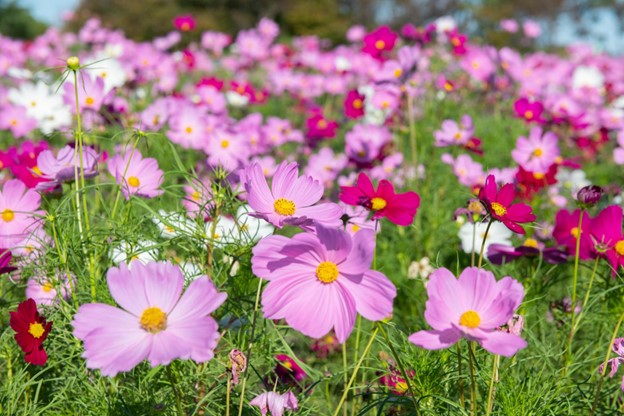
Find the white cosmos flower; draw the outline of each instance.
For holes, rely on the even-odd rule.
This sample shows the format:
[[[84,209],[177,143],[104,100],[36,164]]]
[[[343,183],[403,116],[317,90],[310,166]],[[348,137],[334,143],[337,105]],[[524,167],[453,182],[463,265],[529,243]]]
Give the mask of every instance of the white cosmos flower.
[[[273,234],[274,228],[272,225],[261,219],[254,217],[248,214],[255,212],[247,205],[242,205],[237,211],[236,219],[232,219],[227,217],[220,217],[217,224],[215,234],[215,240],[222,244],[230,244],[234,243],[243,244],[247,244],[255,242],[266,236]],[[210,238],[210,224],[207,224],[207,233]]]
[[[474,223],[466,222],[459,228],[458,237],[460,238],[463,251],[468,254],[474,253],[479,254],[482,246],[483,240],[487,227],[487,223]],[[503,224],[499,222],[493,222],[489,230],[485,240],[484,257],[486,257],[489,245],[494,243],[499,244],[511,245],[511,241],[510,239],[513,233]]]
[[[592,88],[600,90],[603,90],[604,86],[604,76],[601,71],[597,68],[593,66],[584,66],[582,65],[577,67],[574,71],[572,78],[572,85],[573,89]]]
[[[163,210],[159,210],[159,217],[154,217],[152,221],[157,225],[161,232],[161,236],[165,238],[172,238],[183,235],[193,235],[197,230],[197,223],[189,218],[189,217],[182,213],[177,213],[167,212]]]
[[[49,134],[56,130],[70,125],[72,117],[69,108],[64,102],[60,94],[55,95],[53,89],[42,81],[35,83],[26,83],[22,84],[17,88],[10,89],[8,93],[8,99],[12,104],[24,106],[28,116],[36,120],[39,128],[44,134]]]
[[[100,53],[89,59],[88,62],[95,62],[91,65],[86,67],[87,72],[93,77],[98,77],[98,76],[104,80],[104,94],[108,93],[111,89],[122,86],[125,84],[127,77],[126,72],[118,60],[107,55]]]
[[[122,241],[116,246],[112,250],[111,260],[116,264],[123,262],[127,263],[129,269],[131,266],[134,261],[138,261],[144,264],[156,260],[158,256],[158,252],[155,247],[157,243],[153,241],[141,240],[135,244],[131,244],[126,241]]]

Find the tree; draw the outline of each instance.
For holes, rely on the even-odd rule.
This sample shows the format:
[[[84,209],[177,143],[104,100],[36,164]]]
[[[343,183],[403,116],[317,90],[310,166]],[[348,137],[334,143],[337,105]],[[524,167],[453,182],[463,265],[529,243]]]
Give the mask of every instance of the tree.
[[[45,32],[47,25],[35,19],[28,10],[17,5],[15,1],[8,1],[0,0],[0,33],[6,36],[21,39],[32,39]]]

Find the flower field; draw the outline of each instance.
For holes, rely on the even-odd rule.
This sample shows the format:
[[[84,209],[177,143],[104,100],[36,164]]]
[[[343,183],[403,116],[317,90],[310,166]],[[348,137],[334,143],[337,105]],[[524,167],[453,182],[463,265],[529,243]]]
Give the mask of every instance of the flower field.
[[[0,414],[12,415],[569,415],[612,415],[624,413],[624,373],[617,368],[624,360],[624,243],[622,199],[624,152],[624,60],[578,45],[555,51],[498,49],[463,35],[451,18],[441,18],[421,29],[409,24],[400,29],[351,27],[346,44],[334,46],[315,36],[289,38],[268,18],[234,36],[204,31],[197,42],[188,41],[197,24],[192,16],[178,16],[169,35],[139,43],[90,19],[77,34],[50,29],[30,43],[0,36]],[[541,33],[535,22],[502,21],[501,29],[530,43]]]

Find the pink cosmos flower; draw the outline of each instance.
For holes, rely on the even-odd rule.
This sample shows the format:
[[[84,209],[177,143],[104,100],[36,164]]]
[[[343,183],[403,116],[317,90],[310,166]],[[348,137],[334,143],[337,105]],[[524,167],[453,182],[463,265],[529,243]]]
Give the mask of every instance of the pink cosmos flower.
[[[12,106],[8,105],[3,107],[0,112],[0,129],[9,129],[15,138],[20,138],[26,135],[32,131],[37,127],[37,122],[35,119],[28,117],[26,109],[22,106]]]
[[[46,213],[39,209],[41,200],[40,196],[36,191],[29,189],[20,180],[14,179],[6,182],[0,192],[0,247],[11,249],[42,224],[38,217],[42,216]]]
[[[270,190],[262,170],[258,163],[251,164],[243,171],[245,187],[248,194],[248,202],[252,209],[257,212],[252,215],[262,218],[277,227],[281,228],[286,224],[301,226],[310,226],[315,222],[338,225],[342,210],[336,203],[325,203],[314,205],[322,198],[324,189],[322,184],[308,175],[298,176],[298,164],[294,162],[290,163],[284,160],[278,167],[272,179],[271,189]]]
[[[519,27],[518,23],[516,20],[510,19],[504,19],[500,21],[500,25],[501,29],[509,33],[515,33],[518,31]]]
[[[55,157],[51,150],[46,150],[39,154],[37,161],[39,176],[49,181],[37,184],[36,190],[43,190],[60,184],[66,181],[70,181],[75,179],[75,171],[76,165],[80,170],[80,156],[75,156],[75,149],[69,145],[62,148]],[[97,164],[99,157],[98,153],[92,148],[88,147],[83,147],[82,166],[84,173],[84,177],[89,178],[97,175]]]
[[[532,127],[528,139],[522,136],[518,138],[516,147],[512,152],[513,159],[524,169],[531,172],[541,174],[547,173],[550,167],[557,161],[560,156],[560,151],[558,145],[558,137],[552,132],[546,132],[543,136],[541,127]]]
[[[530,38],[536,38],[540,36],[541,32],[541,27],[538,22],[537,22],[533,20],[526,20],[523,24],[523,30],[525,35]]]
[[[511,319],[523,300],[524,292],[522,285],[514,279],[508,276],[498,281],[490,271],[472,267],[465,269],[457,279],[449,270],[442,268],[435,270],[431,275],[427,286],[428,300],[426,304],[425,318],[433,330],[424,330],[410,335],[409,341],[423,348],[433,350],[447,348],[463,338],[477,342],[485,349],[491,353],[509,357],[527,346],[526,340],[514,334],[497,330]]]
[[[130,151],[123,156],[119,154],[112,157],[108,162],[108,170],[115,178],[116,182],[122,186],[122,191],[126,199],[130,199],[130,195],[135,195],[140,197],[151,198],[161,195],[164,191],[158,189],[162,183],[164,178],[164,172],[159,169],[156,159],[152,158],[143,158],[140,152],[136,148],[134,151]]]
[[[365,114],[364,108],[364,104],[365,96],[361,94],[356,90],[350,90],[347,94],[344,104],[345,116],[351,119],[356,119],[361,117]]]
[[[225,301],[227,294],[217,291],[211,280],[205,275],[192,281],[183,295],[184,276],[178,267],[168,262],[151,262],[145,265],[135,261],[130,270],[123,262],[119,268],[110,268],[107,274],[108,287],[113,298],[123,310],[107,304],[93,303],[81,305],[72,322],[75,336],[84,342],[84,357],[88,368],[101,370],[102,375],[112,377],[121,372],[130,371],[143,360],[148,359],[152,367],[169,364],[173,359],[191,359],[197,362],[204,362],[212,359],[219,336],[217,322],[209,315]]]
[[[104,80],[99,76],[94,79],[90,76],[85,76],[79,79],[78,92],[78,96],[80,111],[91,110],[95,112],[99,111],[101,107],[112,99],[113,95],[113,91],[106,92]],[[71,109],[75,114],[76,108],[76,99],[74,86],[73,82],[68,82],[64,84],[64,101]]]
[[[441,158],[444,163],[452,166],[454,174],[455,174],[460,184],[473,188],[482,185],[484,180],[485,174],[483,167],[480,163],[475,161],[467,154],[460,154],[457,158],[453,158],[450,154],[444,154]]]
[[[373,230],[361,230],[352,237],[345,231],[326,227],[316,224],[316,234],[300,233],[291,238],[276,235],[263,238],[253,250],[252,267],[254,274],[269,281],[262,295],[264,317],[268,319],[285,319],[288,325],[308,336],[315,338],[323,337],[333,328],[340,343],[344,343],[352,331],[357,313],[370,320],[376,321],[386,318],[392,311],[393,300],[396,295],[396,288],[383,273],[370,269],[374,250],[375,239]]]
[[[486,179],[485,185],[480,191],[479,198],[489,212],[493,219],[500,221],[512,231],[521,234],[525,234],[525,230],[518,223],[534,222],[536,218],[530,206],[522,203],[512,204],[516,196],[513,184],[504,184],[498,191],[495,176],[489,175]]]
[[[61,297],[66,300],[69,298],[72,288],[77,283],[73,275],[70,280],[65,273],[52,279],[43,277],[35,277],[28,279],[26,290],[26,298],[32,298],[36,302],[38,306],[44,305],[47,306],[57,306]]]
[[[298,408],[298,402],[295,395],[291,391],[281,394],[271,391],[269,392],[264,392],[250,401],[250,405],[256,406],[260,409],[262,416],[266,416],[269,411],[271,416],[283,416],[285,410],[291,410],[296,411]]]
[[[321,111],[315,111],[310,115],[306,121],[307,132],[306,133],[306,138],[313,144],[320,140],[334,138],[336,135],[336,131],[338,128],[338,124],[336,121],[330,120],[324,117]]]
[[[468,115],[463,115],[461,121],[460,125],[453,120],[446,120],[442,122],[441,129],[434,132],[435,142],[435,146],[440,147],[455,145],[464,145],[468,143],[474,134],[474,129],[471,117]]]
[[[620,365],[624,362],[624,338],[616,338],[613,345],[612,350],[617,356],[613,358],[608,360],[607,365],[611,367],[611,369],[608,375],[611,379],[618,370]],[[604,370],[604,363],[600,365],[598,370],[601,375]],[[621,387],[622,391],[624,391],[624,376],[622,380]]]

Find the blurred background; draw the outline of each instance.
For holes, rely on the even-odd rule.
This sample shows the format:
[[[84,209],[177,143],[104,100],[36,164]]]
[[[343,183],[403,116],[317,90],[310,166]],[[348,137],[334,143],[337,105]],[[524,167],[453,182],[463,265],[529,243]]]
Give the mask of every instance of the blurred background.
[[[500,20],[513,19],[522,22],[530,19],[536,21],[541,28],[541,35],[535,46],[548,49],[579,42],[592,44],[596,50],[618,55],[624,54],[624,0],[341,0],[141,0],[137,1],[119,0],[0,0],[0,33],[8,36],[26,39],[35,37],[51,26],[73,30],[78,30],[88,18],[97,17],[108,27],[123,29],[128,37],[138,40],[149,39],[166,34],[173,29],[171,17],[182,14],[192,14],[197,20],[197,37],[203,30],[217,30],[231,34],[253,26],[261,17],[269,17],[280,25],[283,36],[314,34],[337,43],[342,41],[348,28],[356,23],[371,28],[384,23],[398,30],[405,23],[423,26],[442,16],[453,16],[461,31],[472,37],[497,46],[512,45],[519,40],[501,29]]]

